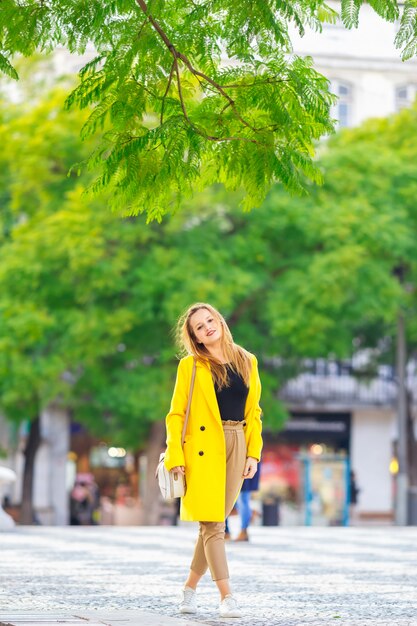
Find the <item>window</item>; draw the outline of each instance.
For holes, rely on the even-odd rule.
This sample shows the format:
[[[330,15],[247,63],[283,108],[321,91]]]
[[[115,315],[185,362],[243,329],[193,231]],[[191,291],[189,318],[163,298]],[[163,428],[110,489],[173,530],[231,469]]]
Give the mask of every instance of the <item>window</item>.
[[[338,100],[332,109],[332,116],[337,119],[339,127],[347,127],[352,125],[352,107],[353,103],[352,92],[352,86],[348,83],[335,79],[331,81],[331,92],[335,94],[338,98]]]
[[[413,104],[417,94],[417,84],[409,84],[407,85],[398,86],[395,91],[395,106],[397,112],[404,108],[409,107]]]
[[[333,31],[338,30],[345,31],[345,27],[340,17],[337,17],[336,21],[334,22],[324,22],[322,25],[323,31]]]

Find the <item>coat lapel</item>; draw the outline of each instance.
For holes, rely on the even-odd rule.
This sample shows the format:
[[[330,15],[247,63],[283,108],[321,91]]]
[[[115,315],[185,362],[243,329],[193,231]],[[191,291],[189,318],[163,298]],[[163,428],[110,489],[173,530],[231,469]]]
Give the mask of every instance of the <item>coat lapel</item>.
[[[210,365],[206,365],[200,362],[197,362],[197,377],[201,386],[201,388],[207,403],[211,411],[215,417],[218,422],[221,423],[221,418],[216,395],[213,381],[211,373]]]

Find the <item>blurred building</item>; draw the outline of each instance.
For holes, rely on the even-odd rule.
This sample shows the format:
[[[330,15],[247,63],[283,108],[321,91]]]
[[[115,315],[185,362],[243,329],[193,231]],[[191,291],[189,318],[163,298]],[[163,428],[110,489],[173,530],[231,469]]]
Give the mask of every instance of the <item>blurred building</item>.
[[[331,89],[338,97],[338,102],[334,108],[334,117],[338,119],[340,127],[355,126],[372,117],[384,117],[409,105],[414,101],[417,91],[417,59],[413,58],[405,62],[401,60],[400,50],[395,47],[394,41],[400,23],[389,23],[381,19],[367,3],[361,9],[358,29],[347,30],[339,20],[336,24],[325,24],[321,35],[308,29],[302,39],[297,33],[293,35],[294,53],[303,56],[313,56],[315,68],[331,81]],[[340,3],[331,0],[328,4],[339,11]]]
[[[332,523],[341,524],[347,514],[346,492],[349,487],[350,469],[354,470],[359,491],[356,521],[390,522],[394,518],[397,429],[397,388],[393,367],[380,366],[375,377],[371,380],[358,377],[358,357],[350,362],[339,362],[322,359],[304,361],[304,372],[283,387],[280,396],[290,410],[290,419],[281,433],[266,436],[263,467],[264,489],[268,490],[274,481],[283,502],[283,523],[305,523],[307,519],[307,501],[317,498],[310,515],[310,522],[320,524]],[[417,378],[414,363],[409,363],[407,385],[413,396],[417,398]],[[293,515],[288,512],[292,505]]]
[[[66,525],[68,521],[68,508],[67,457],[69,446],[69,419],[68,412],[58,407],[50,406],[42,412],[40,419],[40,430],[41,442],[37,452],[34,475],[33,491],[34,521],[41,524],[50,525]],[[19,509],[21,501],[24,464],[24,453],[29,431],[29,422],[24,422],[19,426],[8,422],[0,416],[0,449],[1,453],[0,464],[10,468],[15,471],[18,477],[16,482],[3,488],[1,497],[6,499],[10,512],[15,519],[19,520]]]
[[[263,473],[264,491],[271,490],[274,480],[279,486],[280,495],[294,510],[292,517],[287,511],[288,523],[303,523],[307,521],[306,503],[316,499],[310,512],[310,523],[342,523],[347,508],[345,500],[349,486],[349,468],[354,469],[359,490],[357,510],[359,520],[387,521],[392,519],[395,499],[395,460],[397,433],[397,388],[391,367],[381,367],[375,379],[366,382],[354,376],[355,363],[338,363],[324,360],[306,362],[306,372],[284,386],[281,397],[290,409],[291,417],[284,431],[275,437],[268,435],[264,455]],[[324,25],[322,35],[308,29],[303,38],[293,31],[294,53],[301,56],[313,56],[315,68],[331,81],[331,90],[339,97],[333,113],[340,127],[357,126],[370,117],[384,117],[412,104],[417,94],[417,58],[403,62],[394,42],[399,24],[388,23],[378,17],[368,4],[361,8],[359,28],[348,30],[340,23]],[[417,387],[417,379],[410,370],[408,384],[409,388]],[[330,6],[339,11],[340,3],[329,1]],[[326,500],[337,505],[326,509]]]

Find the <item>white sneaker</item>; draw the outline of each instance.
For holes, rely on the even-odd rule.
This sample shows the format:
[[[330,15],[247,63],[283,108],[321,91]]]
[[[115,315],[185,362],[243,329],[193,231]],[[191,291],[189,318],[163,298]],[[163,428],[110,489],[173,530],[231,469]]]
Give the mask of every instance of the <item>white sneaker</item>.
[[[242,617],[241,611],[239,610],[237,600],[229,593],[220,603],[220,617],[227,618],[237,618]]]
[[[186,586],[182,591],[182,598],[181,602],[179,606],[179,612],[183,614],[189,614],[197,612],[196,595],[196,591],[191,588]]]

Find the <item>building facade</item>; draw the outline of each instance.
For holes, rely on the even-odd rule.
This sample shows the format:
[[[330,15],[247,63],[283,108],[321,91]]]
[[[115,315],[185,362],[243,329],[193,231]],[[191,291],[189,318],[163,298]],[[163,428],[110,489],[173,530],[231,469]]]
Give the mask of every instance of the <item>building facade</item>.
[[[330,80],[332,92],[338,96],[338,102],[334,108],[334,117],[339,120],[340,127],[357,126],[367,119],[375,117],[385,117],[409,105],[414,101],[417,91],[417,58],[402,62],[400,50],[395,47],[394,41],[400,23],[389,23],[381,19],[367,3],[361,9],[358,29],[347,30],[339,20],[336,24],[325,24],[321,35],[308,29],[304,37],[293,33],[294,53],[301,56],[312,56],[316,69]],[[340,7],[340,2],[328,2],[337,11]]]

